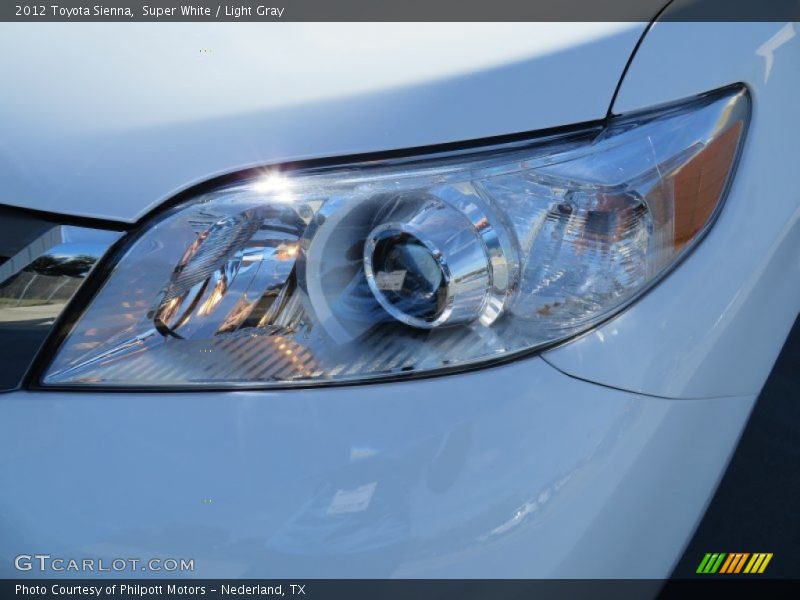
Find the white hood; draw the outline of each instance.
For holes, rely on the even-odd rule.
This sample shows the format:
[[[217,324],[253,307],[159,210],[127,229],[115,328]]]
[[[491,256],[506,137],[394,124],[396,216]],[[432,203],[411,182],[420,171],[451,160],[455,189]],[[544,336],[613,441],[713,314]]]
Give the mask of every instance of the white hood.
[[[0,203],[76,215],[132,222],[174,194],[207,178],[259,164],[423,146],[534,130],[598,119],[605,115],[623,68],[646,24],[557,23],[473,24],[147,23],[126,24],[22,23],[0,25],[0,72],[4,81],[0,102]]]

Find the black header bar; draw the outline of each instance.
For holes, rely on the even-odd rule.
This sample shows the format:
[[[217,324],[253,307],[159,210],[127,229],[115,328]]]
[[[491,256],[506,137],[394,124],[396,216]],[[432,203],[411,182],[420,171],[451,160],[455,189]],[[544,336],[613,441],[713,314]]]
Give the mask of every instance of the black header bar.
[[[666,4],[671,4],[659,20],[669,21],[783,21],[800,20],[800,0],[672,0],[588,0],[273,0],[242,0],[223,2],[212,0],[163,1],[159,0],[46,0],[30,2],[8,0],[0,3],[0,21],[16,22],[249,22],[393,22],[548,21],[560,22],[597,21],[649,22]]]

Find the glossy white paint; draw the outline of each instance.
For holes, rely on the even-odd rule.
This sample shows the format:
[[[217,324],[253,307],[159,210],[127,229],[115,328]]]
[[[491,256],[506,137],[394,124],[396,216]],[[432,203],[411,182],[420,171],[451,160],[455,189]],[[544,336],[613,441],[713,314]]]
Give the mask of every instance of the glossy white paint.
[[[691,398],[757,393],[761,388],[800,309],[800,195],[797,180],[800,153],[800,118],[796,99],[800,96],[800,38],[793,23],[659,23],[648,33],[622,85],[613,111],[623,113],[698,94],[707,90],[737,82],[745,82],[752,92],[753,116],[740,165],[720,218],[700,247],[663,282],[623,314],[588,335],[543,355],[551,364],[572,375],[615,387],[666,397]]]
[[[20,553],[46,552],[61,557],[194,557],[196,577],[631,577],[666,577],[715,487],[753,403],[753,397],[681,402],[637,396],[567,378],[536,357],[483,371],[422,381],[317,390],[193,394],[13,393],[0,397],[0,572],[2,576],[41,576],[39,572],[13,573],[13,557]]]
[[[0,97],[0,114],[4,115],[0,148],[0,203],[132,222],[182,189],[214,176],[267,163],[416,147],[561,126],[604,117],[624,66],[645,25],[641,24],[563,23],[548,24],[292,23],[70,23],[17,23],[0,25],[0,71],[7,83]]]

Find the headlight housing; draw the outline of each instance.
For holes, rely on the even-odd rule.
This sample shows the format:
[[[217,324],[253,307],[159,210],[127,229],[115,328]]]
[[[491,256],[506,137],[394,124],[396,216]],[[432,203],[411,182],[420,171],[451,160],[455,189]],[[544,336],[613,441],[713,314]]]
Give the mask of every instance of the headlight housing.
[[[566,340],[618,312],[656,282],[700,239],[719,209],[740,149],[750,112],[746,89],[738,86],[644,113],[610,120],[608,124],[513,144],[420,158],[292,170],[270,169],[202,194],[167,211],[143,227],[122,251],[111,273],[63,343],[43,380],[44,385],[145,387],[309,385],[424,374],[496,361]]]

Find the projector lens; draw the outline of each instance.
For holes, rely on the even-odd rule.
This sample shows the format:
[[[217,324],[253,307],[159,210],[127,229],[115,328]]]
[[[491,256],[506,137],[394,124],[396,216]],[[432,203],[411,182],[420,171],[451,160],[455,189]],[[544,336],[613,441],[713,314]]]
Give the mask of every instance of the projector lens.
[[[434,321],[444,310],[447,292],[446,276],[432,251],[416,238],[404,232],[391,233],[376,242],[371,260],[374,271],[375,283],[378,295],[397,310],[407,315],[428,321]]]

